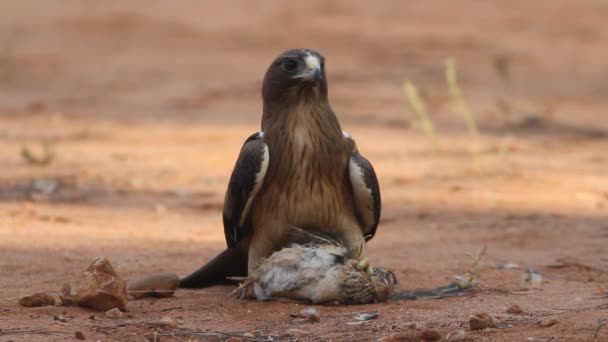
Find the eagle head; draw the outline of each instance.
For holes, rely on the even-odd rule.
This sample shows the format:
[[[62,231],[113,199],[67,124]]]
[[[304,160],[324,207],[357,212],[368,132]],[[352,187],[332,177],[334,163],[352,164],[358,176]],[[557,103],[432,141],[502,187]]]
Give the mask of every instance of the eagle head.
[[[327,84],[325,74],[324,58],[319,52],[309,49],[290,49],[279,55],[272,63],[269,67],[265,75],[262,88],[262,95],[265,105],[274,104],[297,104],[302,101],[323,102],[327,100]]]

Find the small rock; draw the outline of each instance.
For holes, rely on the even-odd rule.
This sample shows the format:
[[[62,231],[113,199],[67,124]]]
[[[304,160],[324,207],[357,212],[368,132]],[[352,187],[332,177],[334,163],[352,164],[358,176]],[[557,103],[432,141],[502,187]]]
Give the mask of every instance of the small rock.
[[[358,321],[367,321],[375,319],[379,317],[379,313],[377,312],[362,312],[364,313],[359,313],[353,318]]]
[[[541,274],[537,271],[531,268],[527,268],[522,277],[522,284],[525,288],[526,287],[530,286],[534,288],[541,288],[542,286],[543,278]]]
[[[48,306],[52,305],[59,306],[64,305],[59,295],[41,292],[28,296],[26,296],[20,299],[19,302],[20,305],[26,307],[35,307]]]
[[[239,337],[231,336],[233,337],[231,337],[224,341],[229,342],[245,342],[245,340]]]
[[[177,323],[173,318],[169,317],[164,317],[159,320],[150,322],[148,326],[155,328],[161,328],[172,329],[177,328],[178,324]]]
[[[413,332],[398,332],[400,333],[395,333],[381,338],[376,341],[378,342],[419,342],[420,338],[416,336]]]
[[[113,308],[117,308],[126,312],[126,286],[125,281],[116,274],[108,259],[101,258],[94,261],[82,274],[78,282],[74,288],[75,294],[74,299],[79,306],[87,307],[99,310],[106,311]]]
[[[79,340],[85,340],[85,335],[80,331],[75,331],[75,338]]]
[[[287,332],[288,335],[308,334],[308,332],[304,330],[295,328],[291,328],[293,329],[288,329]]]
[[[465,341],[467,337],[467,335],[465,331],[461,329],[450,332],[446,337],[446,342],[458,342]]]
[[[53,180],[50,180],[43,179],[39,180],[35,180],[32,184],[32,190],[41,193],[45,195],[51,195],[56,190],[58,185],[57,181]]]
[[[105,316],[109,318],[118,319],[120,319],[125,318],[125,314],[117,308],[113,308],[105,312]]]
[[[506,312],[510,314],[522,314],[525,312],[517,305],[511,305],[507,310]]]
[[[90,314],[88,318],[92,320],[95,320],[96,318],[97,317],[93,314]]]
[[[255,335],[253,333],[247,332],[245,333],[243,333],[243,337],[251,338],[255,338]]]
[[[59,314],[60,315],[55,315],[53,318],[54,320],[62,322],[67,322],[67,320],[63,315]]]
[[[469,321],[469,325],[471,330],[480,330],[488,328],[495,327],[495,324],[493,318],[489,314],[485,313],[477,313],[479,314],[472,315],[470,316]]]
[[[515,269],[520,269],[521,267],[517,264],[510,262],[505,262],[507,263],[500,264],[498,267],[498,269],[504,270]]]
[[[179,278],[176,273],[165,272],[145,276],[129,283],[127,291],[132,298],[137,299],[149,296],[162,297],[169,297],[173,296],[174,292],[179,286]]]
[[[408,324],[408,328],[413,330],[417,328],[417,324],[413,322]]]
[[[439,341],[443,338],[440,332],[436,330],[432,329],[426,329],[422,331],[420,335],[420,339],[423,341],[431,341],[429,342],[435,341]]]
[[[317,309],[310,307],[309,308],[305,308],[300,311],[299,313],[299,317],[301,317],[305,318],[309,321],[312,322],[316,322],[320,321],[320,313]]]
[[[538,322],[538,325],[542,327],[550,327],[558,323],[558,320],[556,319],[549,319],[547,320],[542,320]]]

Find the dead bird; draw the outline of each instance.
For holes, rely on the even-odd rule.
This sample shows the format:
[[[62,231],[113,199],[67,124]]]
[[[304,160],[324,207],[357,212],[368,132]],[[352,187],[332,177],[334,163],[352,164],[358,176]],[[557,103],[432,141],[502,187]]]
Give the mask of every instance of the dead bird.
[[[243,298],[254,298],[261,301],[274,300],[289,300],[314,303],[360,304],[381,302],[387,300],[397,282],[397,278],[392,272],[378,268],[372,268],[368,271],[360,269],[357,264],[360,248],[354,251],[348,249],[339,241],[316,234],[307,233],[314,240],[306,243],[294,243],[274,253],[261,261],[250,276],[246,277],[232,278],[243,282],[238,289],[232,293],[232,297]]]

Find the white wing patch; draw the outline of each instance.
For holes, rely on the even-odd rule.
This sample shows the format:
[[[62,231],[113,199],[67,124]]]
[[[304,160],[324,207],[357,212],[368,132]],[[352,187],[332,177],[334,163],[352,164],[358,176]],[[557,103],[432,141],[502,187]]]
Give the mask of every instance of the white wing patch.
[[[371,198],[372,194],[372,190],[366,185],[365,181],[364,172],[360,166],[355,162],[352,157],[349,162],[349,173],[351,184],[357,198],[365,196],[369,196]]]
[[[249,209],[251,205],[253,199],[263,184],[265,175],[266,174],[269,162],[269,151],[268,146],[264,145],[263,157],[261,162],[261,166],[259,171],[256,175],[254,186],[250,193],[246,204],[243,210],[239,221],[239,225],[243,226],[245,222],[244,221],[248,214]],[[263,132],[257,133],[263,138]]]
[[[349,162],[349,172],[350,180],[353,191],[355,201],[355,205],[359,215],[364,218],[364,222],[374,222],[373,216],[374,214],[373,202],[372,189],[366,185],[364,171],[356,162],[354,158],[351,158]]]

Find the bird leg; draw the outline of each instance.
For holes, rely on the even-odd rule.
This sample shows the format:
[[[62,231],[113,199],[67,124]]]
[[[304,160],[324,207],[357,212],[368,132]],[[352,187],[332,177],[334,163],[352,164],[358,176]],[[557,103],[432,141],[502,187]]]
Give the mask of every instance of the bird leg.
[[[240,299],[253,297],[251,289],[252,285],[258,280],[252,277],[229,277],[230,280],[239,281],[244,281],[238,285],[240,286],[233,291],[232,291],[229,297],[234,298]]]

